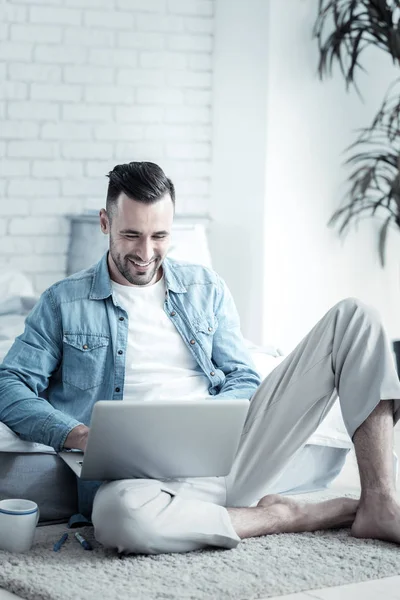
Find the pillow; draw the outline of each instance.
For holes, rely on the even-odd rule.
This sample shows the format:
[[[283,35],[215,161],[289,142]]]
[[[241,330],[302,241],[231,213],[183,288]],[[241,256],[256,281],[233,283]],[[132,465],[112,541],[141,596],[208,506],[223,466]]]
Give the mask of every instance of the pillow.
[[[282,350],[278,347],[272,344],[260,345],[256,344],[250,340],[244,339],[246,346],[251,352],[265,354],[275,357],[283,356],[284,354]]]
[[[0,273],[0,315],[9,314],[26,314],[33,307],[37,300],[32,283],[26,275],[17,271],[4,271]]]

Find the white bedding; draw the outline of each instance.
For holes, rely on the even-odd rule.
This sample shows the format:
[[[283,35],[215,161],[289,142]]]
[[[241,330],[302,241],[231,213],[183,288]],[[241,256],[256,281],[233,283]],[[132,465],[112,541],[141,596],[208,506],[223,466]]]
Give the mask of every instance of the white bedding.
[[[308,439],[308,444],[312,444],[340,448],[352,448],[353,444],[348,434],[343,420],[339,401],[337,400],[327,415],[312,436]],[[252,351],[252,357],[255,363],[257,370],[263,379],[279,364],[284,360],[285,356],[272,356],[262,352],[258,351],[255,347]]]
[[[36,301],[31,284],[25,276],[19,273],[2,273],[0,277],[0,289],[2,290],[0,300],[0,364],[3,360],[5,355],[16,337],[23,332],[25,317]],[[341,413],[339,402],[337,402],[308,442],[313,444],[343,448],[351,448],[352,444],[345,428]],[[40,444],[23,441],[3,423],[0,422],[0,452],[27,452],[54,453],[53,448]],[[251,343],[247,342],[258,371],[263,379],[286,357],[281,355],[281,351],[274,346],[266,346],[261,348]]]

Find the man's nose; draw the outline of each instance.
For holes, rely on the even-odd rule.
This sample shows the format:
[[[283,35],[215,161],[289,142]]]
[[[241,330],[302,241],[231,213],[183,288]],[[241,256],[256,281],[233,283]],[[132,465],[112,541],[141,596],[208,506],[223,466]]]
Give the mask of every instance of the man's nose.
[[[140,245],[138,249],[138,255],[144,264],[150,261],[153,257],[153,249],[151,240],[147,240],[143,240]]]

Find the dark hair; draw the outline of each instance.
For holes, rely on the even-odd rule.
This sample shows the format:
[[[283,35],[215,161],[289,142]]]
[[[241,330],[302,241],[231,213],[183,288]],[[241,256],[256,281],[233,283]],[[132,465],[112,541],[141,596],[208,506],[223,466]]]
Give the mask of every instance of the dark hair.
[[[169,194],[175,207],[175,189],[172,182],[157,164],[150,162],[131,162],[127,164],[116,165],[112,171],[108,173],[109,181],[107,195],[106,206],[107,212],[111,215],[116,201],[122,192],[126,194],[131,199],[139,202],[151,204],[161,199],[164,195]]]

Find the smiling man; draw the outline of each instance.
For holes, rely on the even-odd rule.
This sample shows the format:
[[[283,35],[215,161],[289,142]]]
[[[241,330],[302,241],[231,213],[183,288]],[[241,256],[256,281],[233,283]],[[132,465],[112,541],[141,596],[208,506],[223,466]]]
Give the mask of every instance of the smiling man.
[[[110,180],[107,198],[106,209],[100,210],[100,220],[102,231],[109,235],[109,247],[108,266],[112,280],[122,285],[129,283],[136,286],[155,284],[162,276],[161,265],[167,254],[170,243],[170,236],[174,214],[175,192],[172,182],[156,171],[156,166],[145,162],[141,168],[141,177],[148,180],[149,187],[139,183],[134,174],[127,171],[124,165],[115,167],[109,175]],[[140,198],[142,201],[132,201],[132,198]]]
[[[61,449],[86,447],[92,410],[97,400],[173,399],[203,396],[250,399],[250,407],[233,467],[228,477],[188,478],[165,481],[138,479],[104,482],[78,481],[80,510],[92,518],[98,542],[126,553],[186,552],[209,546],[233,548],[244,538],[272,534],[351,526],[353,536],[400,542],[400,508],[396,499],[393,471],[393,425],[399,419],[400,387],[388,339],[377,312],[353,297],[336,304],[276,369],[261,382],[241,333],[238,314],[226,284],[212,269],[167,258],[175,206],[175,188],[159,166],[152,163],[136,162],[117,166],[110,172],[106,208],[100,211],[100,227],[109,237],[109,250],[96,265],[56,283],[46,290],[26,320],[24,333],[16,339],[0,368],[0,419],[24,439]],[[339,397],[346,428],[355,445],[362,489],[361,500],[340,498],[308,506],[269,492]]]

